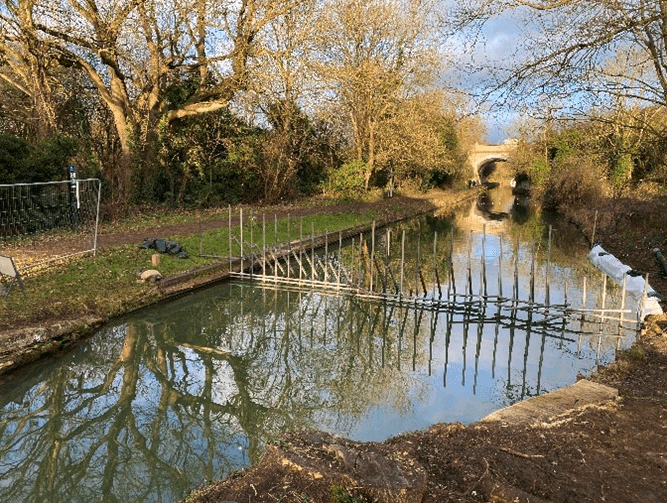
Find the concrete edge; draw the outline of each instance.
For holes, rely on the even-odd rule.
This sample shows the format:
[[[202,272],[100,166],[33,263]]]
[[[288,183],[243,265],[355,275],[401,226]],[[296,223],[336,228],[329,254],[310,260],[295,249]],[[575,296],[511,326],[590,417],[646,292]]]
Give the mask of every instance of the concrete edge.
[[[591,404],[600,404],[611,400],[615,400],[618,396],[618,389],[584,379],[570,386],[542,395],[531,398],[494,412],[481,419],[478,423],[490,422],[519,423],[526,424],[543,422],[551,418]]]

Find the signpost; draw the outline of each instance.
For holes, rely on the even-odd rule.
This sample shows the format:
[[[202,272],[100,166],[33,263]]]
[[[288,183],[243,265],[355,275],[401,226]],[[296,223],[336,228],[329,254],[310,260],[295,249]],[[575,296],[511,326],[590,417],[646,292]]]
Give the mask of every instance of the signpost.
[[[19,273],[15,266],[12,258],[8,256],[0,255],[0,294],[4,294],[4,300],[8,297],[14,284],[18,283],[25,297],[24,286]],[[6,282],[5,277],[11,278],[8,281],[8,286],[5,286]]]

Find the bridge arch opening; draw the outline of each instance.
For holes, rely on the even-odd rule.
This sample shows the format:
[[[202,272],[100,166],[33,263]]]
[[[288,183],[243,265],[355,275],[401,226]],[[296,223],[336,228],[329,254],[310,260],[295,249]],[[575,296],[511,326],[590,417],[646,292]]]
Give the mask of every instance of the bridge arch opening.
[[[501,144],[495,145],[487,145],[475,144],[469,154],[469,165],[473,183],[487,183],[492,175],[495,181],[502,180],[502,182],[509,181],[512,177],[508,169],[504,166],[509,165],[513,152],[517,149],[517,142],[514,140],[507,140]]]
[[[488,182],[491,177],[499,171],[499,163],[507,163],[508,159],[504,157],[492,157],[480,161],[476,169],[477,177],[480,183],[484,184]]]

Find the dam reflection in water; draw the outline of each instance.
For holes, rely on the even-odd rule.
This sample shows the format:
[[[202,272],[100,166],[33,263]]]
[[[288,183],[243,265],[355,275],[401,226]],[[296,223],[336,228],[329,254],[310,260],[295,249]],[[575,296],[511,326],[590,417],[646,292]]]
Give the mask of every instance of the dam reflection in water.
[[[168,309],[153,309],[103,330],[74,351],[14,374],[0,389],[0,501],[175,501],[206,481],[218,479],[259,459],[266,442],[288,428],[316,428],[362,440],[382,440],[399,433],[427,427],[438,421],[470,422],[521,399],[574,382],[577,372],[587,372],[597,362],[597,341],[579,341],[563,326],[518,311],[509,317],[492,303],[443,312],[384,302],[369,302],[356,297],[229,283],[171,303]],[[614,343],[605,343],[600,356],[604,361],[612,358]]]

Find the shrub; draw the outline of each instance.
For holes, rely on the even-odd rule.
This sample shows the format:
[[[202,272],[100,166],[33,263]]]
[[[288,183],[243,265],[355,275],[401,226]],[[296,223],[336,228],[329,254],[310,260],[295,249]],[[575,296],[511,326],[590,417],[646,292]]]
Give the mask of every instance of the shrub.
[[[608,191],[608,185],[604,171],[604,166],[598,162],[593,157],[573,155],[559,158],[552,166],[542,197],[543,206],[547,209],[558,210],[568,207],[575,207],[582,204],[595,205]]]
[[[0,134],[0,183],[9,184],[28,180],[21,180],[29,171],[29,161],[30,145],[26,141],[8,134]]]
[[[358,194],[364,191],[365,183],[364,174],[367,169],[366,163],[360,160],[356,160],[349,163],[343,164],[340,168],[333,170],[328,179],[328,186],[329,190],[335,193],[347,196]]]
[[[62,135],[55,135],[33,145],[20,138],[5,134],[0,134],[0,183],[19,183],[42,182],[66,179],[68,162],[77,151],[77,145],[75,139]]]

